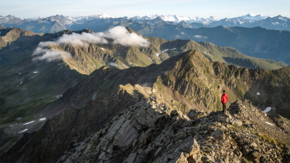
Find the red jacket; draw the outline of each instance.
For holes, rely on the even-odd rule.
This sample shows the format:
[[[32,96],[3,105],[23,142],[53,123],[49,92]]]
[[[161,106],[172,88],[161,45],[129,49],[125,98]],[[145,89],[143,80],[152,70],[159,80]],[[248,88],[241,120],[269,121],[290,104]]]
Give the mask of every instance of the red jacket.
[[[225,92],[221,97],[221,103],[227,103],[228,101],[228,96]]]

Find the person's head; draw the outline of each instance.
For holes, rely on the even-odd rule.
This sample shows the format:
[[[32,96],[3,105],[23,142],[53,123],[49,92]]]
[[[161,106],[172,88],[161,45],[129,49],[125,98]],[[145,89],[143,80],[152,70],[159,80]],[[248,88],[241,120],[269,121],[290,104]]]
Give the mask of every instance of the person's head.
[[[223,90],[223,93],[225,93],[225,90]]]

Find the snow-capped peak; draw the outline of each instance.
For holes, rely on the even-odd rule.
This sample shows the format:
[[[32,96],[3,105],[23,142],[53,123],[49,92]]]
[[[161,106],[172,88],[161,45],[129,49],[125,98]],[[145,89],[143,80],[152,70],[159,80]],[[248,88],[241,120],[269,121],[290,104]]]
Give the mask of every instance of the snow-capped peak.
[[[131,17],[131,19],[138,20],[152,20],[158,18],[156,17],[160,17],[163,21],[173,22],[178,23],[182,21],[190,23],[195,22],[206,24],[207,24],[213,21],[215,21],[219,20],[212,16],[208,18],[204,19],[205,18],[195,17],[178,16],[176,15],[148,15],[141,17],[139,16]]]
[[[252,14],[248,14],[243,16],[237,17],[237,19],[244,20],[258,21],[261,20],[268,18],[270,16],[260,15],[262,14],[256,15]],[[232,18],[230,19],[234,19],[236,18]]]
[[[116,18],[105,13],[102,13],[98,15],[98,18],[104,18],[102,19],[107,18]]]

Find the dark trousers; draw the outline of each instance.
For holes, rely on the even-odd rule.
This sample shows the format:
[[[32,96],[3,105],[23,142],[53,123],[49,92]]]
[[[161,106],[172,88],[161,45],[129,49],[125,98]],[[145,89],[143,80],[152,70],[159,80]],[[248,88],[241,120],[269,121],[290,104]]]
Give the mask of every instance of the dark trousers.
[[[223,107],[223,112],[225,112],[226,108],[226,103],[222,103]]]

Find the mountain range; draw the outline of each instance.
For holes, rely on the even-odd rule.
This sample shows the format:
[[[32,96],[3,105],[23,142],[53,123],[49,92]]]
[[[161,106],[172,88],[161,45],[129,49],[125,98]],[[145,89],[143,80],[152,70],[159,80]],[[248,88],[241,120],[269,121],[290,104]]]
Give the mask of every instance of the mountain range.
[[[284,161],[289,158],[289,114],[289,68],[287,64],[268,59],[250,57],[231,47],[221,47],[209,42],[176,39],[168,40],[156,37],[146,37],[128,27],[117,26],[100,33],[95,33],[91,30],[85,29],[79,31],[65,30],[55,33],[38,34],[27,30],[0,27],[0,61],[1,65],[0,74],[0,135],[0,162],[102,162],[106,161],[117,162],[159,162],[182,159],[191,160],[204,160],[214,158],[224,160],[261,160]],[[218,145],[216,152],[229,149],[227,142],[238,149],[228,158],[223,152],[216,155],[207,153],[204,136],[213,136],[211,145]],[[229,113],[224,114],[219,112],[221,109],[220,96],[223,89],[229,94]],[[188,144],[187,140],[195,143],[196,149],[188,148],[181,157],[178,144]],[[156,137],[164,137],[160,143],[165,145],[154,145]],[[266,114],[262,112],[267,107],[271,107],[271,111]],[[256,145],[246,146],[253,141]],[[242,137],[246,133],[247,139]],[[199,156],[192,156],[196,152]]]
[[[256,27],[260,27],[268,29],[281,30],[285,30],[289,31],[290,27],[289,23],[290,18],[281,16],[282,15],[274,16],[270,16],[256,15],[248,14],[243,16],[232,18],[217,19],[212,16],[208,18],[194,17],[188,17],[173,15],[154,15],[127,17],[114,17],[104,13],[102,14],[86,16],[76,16],[72,17],[68,16],[58,15],[41,18],[35,18],[29,19],[19,18],[11,15],[5,16],[0,16],[0,25],[4,27],[18,27],[24,29],[30,30],[37,33],[57,32],[65,29],[80,30],[75,28],[82,25],[81,29],[86,28],[89,24],[100,21],[109,22],[135,21],[140,23],[144,23],[150,25],[157,25],[151,21],[155,19],[160,19],[165,22],[177,25],[180,24],[185,24],[187,28],[214,27],[220,26],[235,27],[245,27],[249,28]]]
[[[1,17],[0,22],[4,27],[13,26],[32,31],[36,33],[52,33],[63,30],[69,30],[78,31],[87,28],[95,32],[100,32],[116,26],[127,26],[146,37],[158,37],[166,40],[179,39],[186,39],[198,42],[204,41],[213,43],[219,46],[228,47],[232,47],[249,56],[268,59],[272,59],[290,64],[289,54],[290,50],[289,39],[290,32],[285,29],[269,28],[265,26],[261,25],[263,24],[272,24],[274,27],[273,23],[267,23],[263,21],[279,21],[289,23],[288,18],[279,16],[275,17],[265,17],[260,15],[256,16],[247,15],[231,19],[231,21],[223,19],[219,22],[226,22],[229,24],[223,24],[215,21],[216,25],[210,26],[205,23],[200,23],[196,21],[192,22],[188,21],[180,21],[182,17],[176,17],[176,22],[172,21],[164,21],[174,19],[170,17],[160,16],[131,17],[133,18],[123,17],[119,18],[111,17],[105,14],[100,15],[81,17],[74,17],[74,18],[58,15],[45,18],[29,19],[22,19],[11,16]],[[226,27],[227,26],[239,26],[231,22],[238,20],[249,21],[252,26]],[[284,25],[286,29],[290,25]],[[263,22],[259,25],[254,23],[258,23]],[[270,29],[277,29],[275,30],[268,30]]]
[[[152,64],[159,64],[169,58],[189,50],[198,50],[207,58],[212,61],[220,61],[228,64],[233,64],[240,67],[246,67],[256,69],[264,69],[273,70],[289,66],[282,62],[277,62],[273,60],[250,57],[243,54],[234,48],[226,47],[219,47],[211,43],[205,42],[198,43],[191,40],[181,40],[177,39],[168,41],[155,37],[146,37],[136,34],[145,39],[151,44],[147,47],[129,46],[124,46],[117,44],[99,44],[89,43],[84,46],[73,45],[66,43],[56,45],[52,44],[42,49],[49,53],[51,48],[60,52],[65,52],[70,54],[72,58],[68,58],[54,61],[45,60],[32,60],[37,57],[32,55],[39,46],[39,44],[60,39],[73,34],[80,34],[84,33],[89,34],[94,34],[91,30],[73,31],[68,30],[53,34],[47,34],[41,35],[28,31],[17,28],[0,29],[2,35],[0,38],[3,47],[0,50],[0,65],[6,65],[1,67],[0,74],[1,82],[0,93],[2,118],[1,123],[9,123],[17,118],[21,116],[23,121],[29,120],[25,116],[30,117],[30,112],[26,113],[26,109],[35,110],[40,106],[58,98],[65,91],[79,82],[87,75],[104,66],[115,67],[122,69],[126,69],[132,67],[145,67]],[[136,32],[129,28],[124,29],[130,34]],[[27,105],[34,100],[34,106]]]

